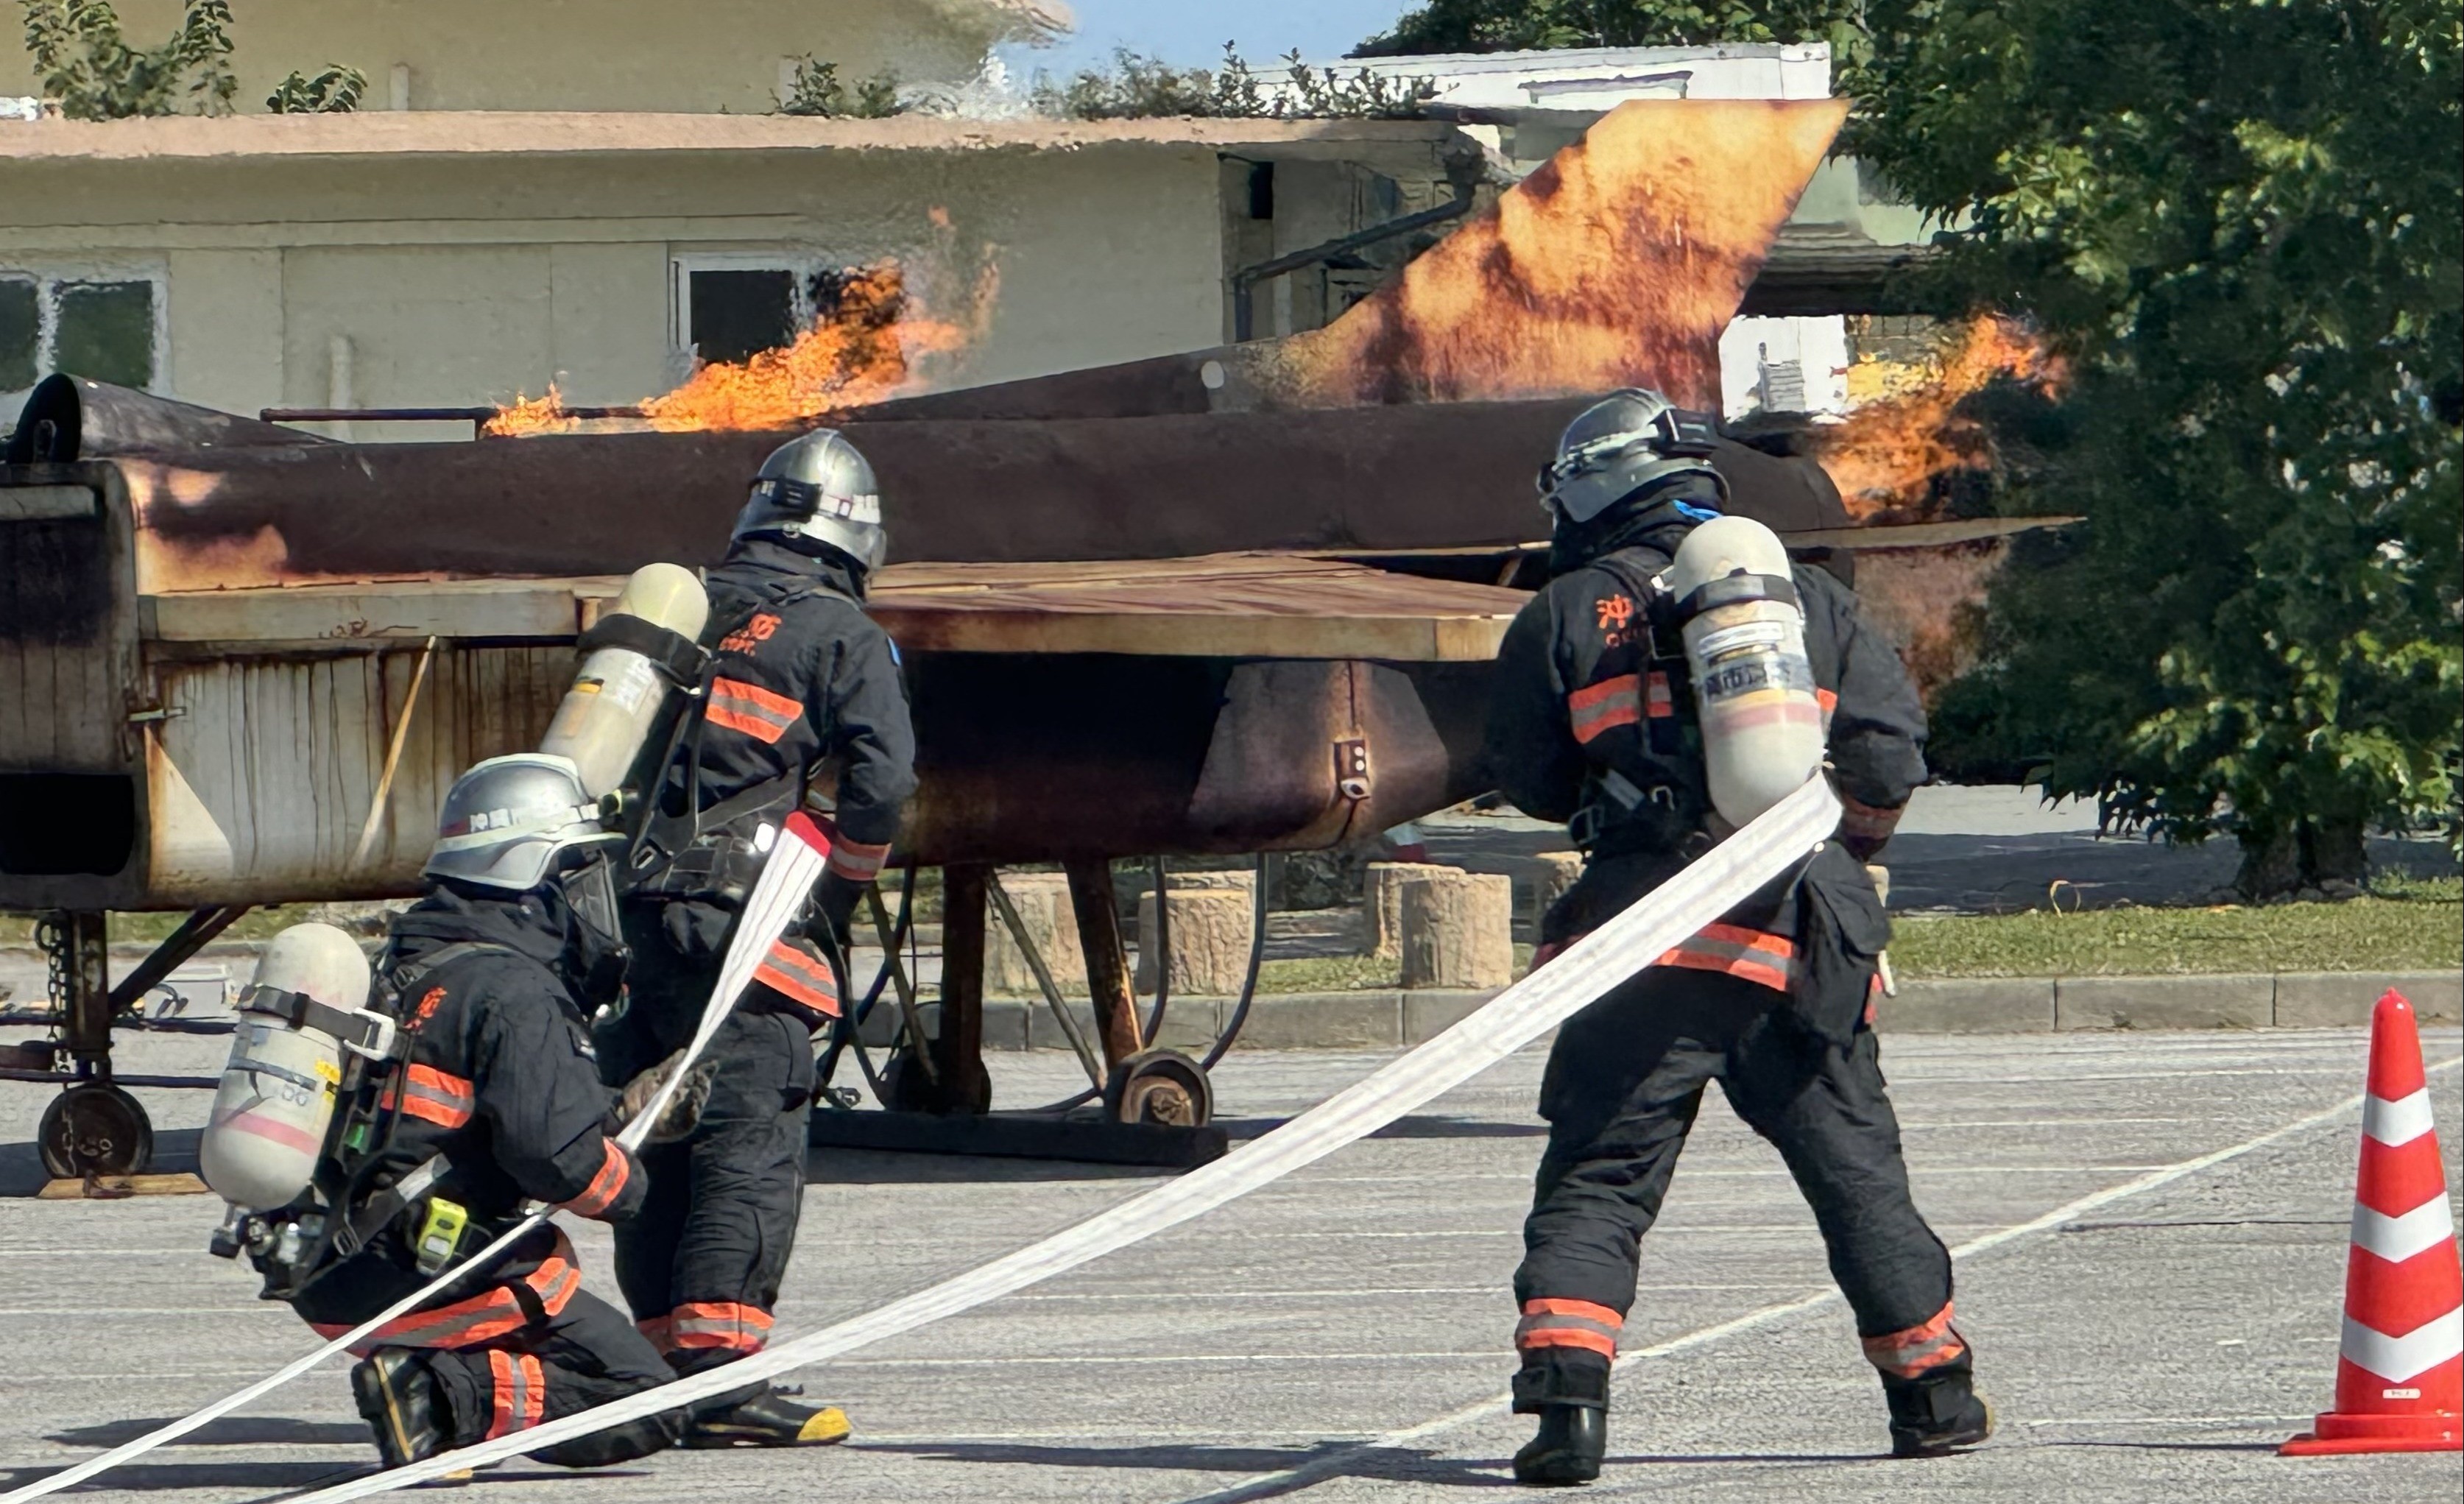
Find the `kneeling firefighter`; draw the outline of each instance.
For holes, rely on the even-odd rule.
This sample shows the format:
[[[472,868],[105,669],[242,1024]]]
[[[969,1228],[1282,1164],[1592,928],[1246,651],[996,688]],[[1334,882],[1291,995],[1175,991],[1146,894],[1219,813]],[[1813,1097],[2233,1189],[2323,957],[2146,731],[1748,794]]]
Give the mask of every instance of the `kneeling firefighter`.
[[[895,651],[862,608],[867,580],[887,553],[877,487],[869,465],[840,433],[821,429],[787,443],[764,460],[736,524],[728,558],[707,577],[712,610],[701,639],[714,652],[704,698],[679,728],[632,862],[624,919],[636,961],[628,1007],[599,1034],[607,1080],[620,1080],[662,1059],[691,1037],[755,878],[785,818],[804,807],[834,825],[826,871],[813,894],[814,921],[772,945],[743,999],[707,1049],[717,1073],[701,1123],[690,1140],[652,1150],[649,1208],[617,1233],[618,1278],[636,1320],[680,1372],[694,1373],[759,1350],[765,1342],[800,1217],[807,1112],[816,1088],[811,1034],[841,1013],[836,969],[854,905],[885,861],[914,782],[913,737]],[[703,1415],[694,1444],[783,1446],[840,1440],[845,1420],[754,1387]],[[821,802],[835,772],[835,812]]]
[[[448,793],[423,899],[392,920],[373,986],[355,940],[328,925],[301,924],[276,937],[240,1005],[242,1026],[201,1154],[206,1180],[238,1208],[216,1240],[217,1253],[250,1252],[271,1297],[284,1300],[324,1336],[339,1336],[430,1282],[518,1223],[530,1200],[618,1224],[643,1208],[647,1178],[613,1135],[657,1086],[655,1072],[619,1096],[603,1085],[585,1035],[589,1009],[614,1001],[625,965],[613,872],[624,837],[605,830],[570,760],[525,753],[477,763]],[[562,1231],[543,1224],[496,1262],[375,1332],[351,1375],[355,1397],[389,1467],[531,1427],[673,1379],[660,1354],[614,1309],[583,1290],[573,1248]],[[636,1458],[677,1441],[684,1418],[661,1414],[542,1450],[542,1461],[583,1468]],[[661,1125],[681,1132],[696,1104],[688,1090]]]
[[[1854,593],[1818,569],[1793,567],[1775,534],[1752,520],[1724,516],[1726,486],[1710,466],[1713,426],[1650,391],[1625,389],[1591,407],[1571,423],[1539,483],[1553,520],[1550,584],[1512,623],[1497,660],[1487,741],[1500,790],[1529,814],[1564,821],[1588,860],[1580,879],[1546,915],[1537,962],[1581,938],[1829,765],[1846,809],[1839,831],[1808,861],[1568,1022],[1546,1066],[1539,1111],[1551,1125],[1517,1276],[1515,1410],[1540,1416],[1538,1436],[1514,1458],[1525,1484],[1574,1484],[1596,1477],[1604,1451],[1612,1362],[1636,1293],[1639,1240],[1655,1221],[1705,1086],[1715,1078],[1739,1116],[1778,1149],[1815,1214],[1887,1401],[1893,1451],[1908,1457],[1981,1442],[1991,1414],[1971,1391],[1971,1353],[1952,1322],[1950,1258],[1913,1205],[1869,1008],[1889,924],[1862,861],[1879,850],[1924,774],[1922,708],[1895,652],[1861,621]]]

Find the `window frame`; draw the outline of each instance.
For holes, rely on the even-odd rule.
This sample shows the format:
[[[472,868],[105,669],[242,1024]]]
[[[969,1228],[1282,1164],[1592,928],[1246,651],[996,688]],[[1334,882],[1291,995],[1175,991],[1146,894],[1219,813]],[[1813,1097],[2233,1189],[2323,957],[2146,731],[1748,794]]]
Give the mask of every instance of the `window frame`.
[[[791,284],[790,325],[798,333],[812,328],[816,314],[811,286],[817,275],[849,263],[807,246],[776,246],[767,248],[670,249],[669,355],[680,369],[689,369],[696,355],[692,340],[692,276],[698,272],[782,271],[789,274]]]
[[[168,312],[168,273],[166,263],[159,258],[91,257],[64,260],[0,256],[0,280],[33,282],[36,290],[35,381],[56,373],[60,293],[66,286],[140,282],[149,285],[151,324],[151,375],[142,389],[160,396],[171,390],[171,343]],[[0,388],[0,409],[14,411],[33,388]]]

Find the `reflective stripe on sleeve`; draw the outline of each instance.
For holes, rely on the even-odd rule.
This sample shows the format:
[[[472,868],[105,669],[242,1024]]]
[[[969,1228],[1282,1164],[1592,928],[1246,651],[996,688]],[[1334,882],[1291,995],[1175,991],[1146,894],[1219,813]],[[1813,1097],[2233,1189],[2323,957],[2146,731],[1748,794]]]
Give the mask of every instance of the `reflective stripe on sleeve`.
[[[766,744],[776,744],[804,713],[800,701],[745,681],[722,676],[713,681],[705,713],[707,722],[747,735]]]
[[[849,841],[841,833],[834,836],[826,864],[826,871],[843,878],[857,882],[869,882],[877,878],[891,851],[890,844],[873,845]]]
[[[1784,992],[1790,985],[1794,958],[1794,945],[1790,939],[1738,926],[1715,923],[1658,959],[1656,964],[1726,973]]]
[[[735,1302],[696,1302],[676,1306],[667,1317],[673,1350],[720,1348],[746,1353],[758,1351],[765,1344],[774,1320],[770,1313],[751,1305]]]
[[[404,1113],[448,1129],[459,1129],[472,1119],[475,1103],[473,1084],[468,1079],[428,1066],[413,1063],[407,1066],[403,1077],[385,1092],[381,1106],[389,1111],[398,1108]]]
[[[597,1218],[606,1211],[621,1195],[630,1177],[630,1163],[624,1150],[612,1139],[603,1139],[603,1162],[590,1183],[579,1195],[561,1204],[564,1208],[585,1218]]]
[[[1567,700],[1572,730],[1577,743],[1587,743],[1616,726],[1638,724],[1642,718],[1640,675],[1628,674],[1607,679],[1569,694]]]
[[[835,979],[826,963],[812,953],[785,940],[774,941],[754,974],[754,980],[775,990],[798,1006],[828,1018],[837,1019],[841,1010]]]
[[[532,1355],[512,1353],[499,1349],[490,1351],[493,1384],[491,1424],[485,1437],[491,1440],[538,1427],[545,1418],[545,1378],[540,1360]]]
[[[1526,1301],[1514,1334],[1516,1347],[1524,1352],[1551,1347],[1578,1347],[1614,1358],[1623,1316],[1611,1308],[1592,1302],[1559,1298],[1537,1298]]]
[[[1904,1379],[1913,1378],[1954,1360],[1967,1353],[1964,1340],[1952,1325],[1953,1308],[1947,1301],[1942,1310],[1925,1323],[1897,1332],[1859,1338],[1867,1359],[1881,1372]]]

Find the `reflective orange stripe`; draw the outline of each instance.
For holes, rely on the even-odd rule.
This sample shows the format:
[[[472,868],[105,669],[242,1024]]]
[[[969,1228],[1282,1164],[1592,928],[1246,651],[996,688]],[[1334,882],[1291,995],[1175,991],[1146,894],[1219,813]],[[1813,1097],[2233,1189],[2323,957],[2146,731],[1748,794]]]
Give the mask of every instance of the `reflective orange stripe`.
[[[1525,1302],[1515,1335],[1517,1349],[1578,1347],[1614,1358],[1623,1316],[1612,1308],[1591,1302],[1565,1298],[1535,1298]]]
[[[470,1080],[415,1062],[407,1067],[404,1080],[386,1089],[381,1104],[386,1111],[396,1109],[449,1129],[456,1129],[470,1122],[474,1107],[473,1086]]]
[[[836,836],[826,861],[826,871],[844,878],[859,882],[869,882],[877,877],[891,851],[889,844],[872,845],[848,841],[843,836]]]
[[[500,1285],[482,1294],[431,1310],[413,1313],[383,1325],[353,1352],[363,1355],[382,1345],[455,1349],[482,1345],[519,1330],[531,1319],[511,1289]],[[520,1280],[531,1287],[545,1316],[561,1315],[582,1282],[570,1241],[560,1231],[550,1253],[534,1272]],[[317,1330],[329,1337],[340,1336],[351,1327],[317,1325]]]
[[[493,1383],[492,1422],[485,1437],[491,1440],[538,1427],[544,1420],[545,1378],[540,1360],[532,1355],[509,1353],[500,1349],[490,1351]]]
[[[1587,743],[1615,726],[1637,724],[1642,718],[1640,676],[1634,675],[1624,675],[1607,679],[1570,694],[1567,700],[1573,733],[1578,743]]]
[[[751,736],[766,744],[775,744],[803,714],[801,702],[746,681],[718,676],[713,682],[704,718],[711,723]]]
[[[754,980],[770,987],[803,1006],[830,1018],[839,1017],[840,1006],[835,981],[826,963],[783,939],[774,942],[754,974]]]
[[[671,1311],[667,1318],[674,1350],[722,1348],[742,1352],[759,1351],[764,1344],[775,1320],[769,1313],[754,1306],[734,1302],[710,1302],[682,1304]]]
[[[1653,670],[1647,676],[1645,687],[1645,706],[1648,717],[1652,719],[1665,719],[1676,715],[1673,694],[1666,673]]]
[[[624,1150],[613,1139],[603,1139],[603,1163],[589,1183],[578,1196],[561,1204],[564,1208],[585,1218],[597,1218],[613,1205],[627,1184],[630,1174],[630,1163]]]
[[[1870,1361],[1881,1371],[1902,1378],[1913,1378],[1963,1357],[1967,1350],[1963,1339],[1952,1325],[1953,1307],[1947,1301],[1942,1310],[1925,1323],[1897,1332],[1860,1338],[1861,1344]]]
[[[1873,841],[1883,841],[1892,835],[1904,808],[1869,806],[1842,793],[1841,798],[1843,812],[1839,828],[1840,834],[1845,838]]]
[[[1732,925],[1714,923],[1660,958],[1656,964],[1726,973],[1782,991],[1789,988],[1795,949],[1790,939]]]
[[[670,1317],[663,1316],[635,1322],[638,1331],[658,1350],[664,1354],[672,1348],[672,1324]]]
[[[1827,719],[1836,710],[1838,697],[1836,692],[1829,689],[1817,688],[1815,694],[1821,715]]]

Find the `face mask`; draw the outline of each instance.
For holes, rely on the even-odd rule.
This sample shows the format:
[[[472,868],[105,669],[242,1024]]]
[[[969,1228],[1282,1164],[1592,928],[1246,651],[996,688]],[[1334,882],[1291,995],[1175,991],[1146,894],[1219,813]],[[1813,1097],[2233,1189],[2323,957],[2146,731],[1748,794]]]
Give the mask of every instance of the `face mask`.
[[[604,856],[568,872],[559,881],[572,918],[572,950],[577,965],[577,985],[585,1006],[593,1008],[617,1002],[631,957],[621,933],[613,871]]]

